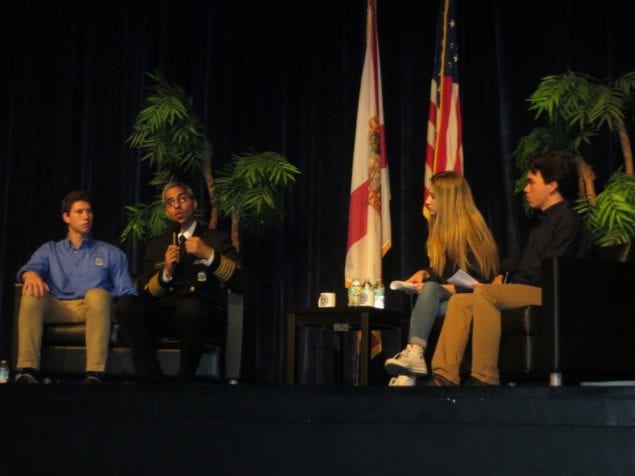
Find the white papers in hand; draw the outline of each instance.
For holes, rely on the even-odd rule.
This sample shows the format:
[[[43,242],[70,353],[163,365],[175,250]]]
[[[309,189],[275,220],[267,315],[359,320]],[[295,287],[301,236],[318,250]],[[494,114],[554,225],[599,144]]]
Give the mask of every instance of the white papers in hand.
[[[391,282],[389,286],[391,290],[403,291],[409,294],[413,294],[417,292],[416,285],[412,283],[404,281],[395,280]]]
[[[461,269],[460,269],[452,275],[447,281],[448,283],[452,284],[457,287],[463,288],[472,289],[474,284],[478,283],[478,281],[470,275]]]

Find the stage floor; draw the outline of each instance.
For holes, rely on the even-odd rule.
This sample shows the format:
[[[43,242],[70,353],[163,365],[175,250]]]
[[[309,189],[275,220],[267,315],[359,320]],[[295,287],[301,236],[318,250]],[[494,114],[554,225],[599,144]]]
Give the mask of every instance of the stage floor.
[[[288,387],[213,384],[151,385],[112,383],[100,386],[57,384],[30,386],[0,385],[0,430],[4,468],[0,474],[287,474],[298,475],[347,474],[519,474],[632,474],[635,470],[635,387],[512,387],[486,388]]]

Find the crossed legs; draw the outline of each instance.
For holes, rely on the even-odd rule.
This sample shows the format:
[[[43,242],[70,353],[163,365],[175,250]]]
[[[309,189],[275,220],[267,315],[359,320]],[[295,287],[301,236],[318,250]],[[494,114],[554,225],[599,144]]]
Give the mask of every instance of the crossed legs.
[[[460,365],[472,330],[472,361],[471,376],[490,385],[500,384],[498,366],[499,349],[501,333],[501,310],[530,305],[541,305],[541,288],[533,286],[517,284],[490,284],[478,286],[472,294],[459,294],[452,297],[449,302],[448,309],[432,362],[432,372],[455,384],[460,382]]]

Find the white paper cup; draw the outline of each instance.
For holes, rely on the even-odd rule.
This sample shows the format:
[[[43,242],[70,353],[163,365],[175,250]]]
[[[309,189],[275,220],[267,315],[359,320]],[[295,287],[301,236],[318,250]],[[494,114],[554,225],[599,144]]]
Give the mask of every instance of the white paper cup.
[[[318,307],[322,308],[325,307],[335,307],[336,305],[336,294],[333,292],[321,292],[318,301]]]

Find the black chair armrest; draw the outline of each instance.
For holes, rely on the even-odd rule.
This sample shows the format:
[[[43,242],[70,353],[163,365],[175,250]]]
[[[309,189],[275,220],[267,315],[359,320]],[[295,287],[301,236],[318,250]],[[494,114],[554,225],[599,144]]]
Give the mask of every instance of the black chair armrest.
[[[228,316],[227,326],[225,348],[225,378],[230,381],[235,381],[241,378],[242,372],[242,356],[243,334],[243,320],[244,302],[243,295],[230,292],[229,290],[227,304],[227,318]]]
[[[543,334],[546,338],[543,355],[551,372],[566,372],[573,375],[610,376],[635,375],[635,347],[631,344],[635,336],[635,295],[634,288],[635,264],[570,258],[554,258],[543,261]]]

